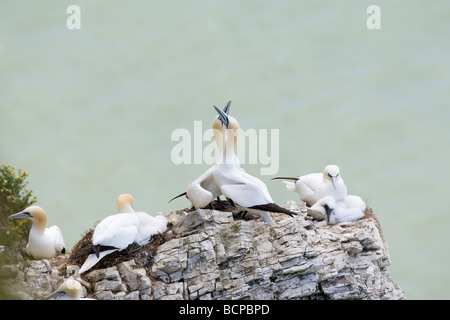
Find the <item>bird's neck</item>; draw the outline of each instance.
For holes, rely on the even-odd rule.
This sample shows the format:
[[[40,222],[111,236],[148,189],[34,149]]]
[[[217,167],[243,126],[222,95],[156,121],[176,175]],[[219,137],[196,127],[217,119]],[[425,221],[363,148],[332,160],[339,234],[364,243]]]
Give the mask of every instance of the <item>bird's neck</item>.
[[[130,204],[123,204],[118,207],[118,213],[135,213],[135,212],[132,205]]]
[[[45,221],[39,220],[34,220],[32,226],[30,230],[30,232],[41,234],[42,234],[45,232],[46,224],[46,219]]]
[[[220,132],[223,133],[216,138],[216,142],[218,146],[219,150],[219,155],[217,158],[216,163],[221,164],[235,164],[236,158],[234,151],[236,139],[236,134],[235,130],[231,129],[225,129]]]

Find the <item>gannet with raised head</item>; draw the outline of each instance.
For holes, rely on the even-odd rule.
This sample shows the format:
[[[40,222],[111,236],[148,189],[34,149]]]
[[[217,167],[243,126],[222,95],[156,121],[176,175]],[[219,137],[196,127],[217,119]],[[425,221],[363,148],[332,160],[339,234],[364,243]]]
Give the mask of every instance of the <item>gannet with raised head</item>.
[[[219,154],[212,172],[214,180],[219,187],[222,194],[233,201],[236,206],[251,213],[258,215],[272,227],[277,225],[270,216],[269,212],[283,213],[292,216],[297,214],[275,204],[270,195],[266,185],[260,180],[242,170],[234,152],[234,148],[236,144],[238,132],[240,128],[239,124],[236,119],[228,115],[218,108],[214,106],[219,115],[213,122],[213,127],[217,133],[216,142],[219,147]]]
[[[72,257],[73,259],[88,254],[88,257],[83,264],[79,271],[80,274],[90,269],[105,256],[113,252],[124,250],[130,245],[136,242],[138,236],[139,220],[133,209],[131,213],[125,209],[132,205],[133,199],[129,194],[123,194],[118,197],[117,202],[118,211],[126,210],[124,212],[111,215],[102,220],[95,228],[92,238],[92,247],[86,251]]]
[[[357,220],[363,217],[366,207],[365,202],[359,196],[353,195],[348,195],[342,199],[336,201],[332,196],[327,196],[321,199],[308,209],[308,213],[317,219],[319,215],[325,218],[328,224],[335,224],[343,222],[347,222]]]
[[[153,237],[159,233],[164,233],[167,229],[167,225],[168,221],[161,213],[155,216],[152,216],[145,212],[139,211],[135,211],[133,206],[134,198],[129,194],[123,194],[118,197],[117,203],[117,207],[118,213],[135,213],[138,217],[139,221],[137,237],[136,236],[135,242],[140,246],[148,244],[153,238]],[[122,199],[126,199],[126,201],[122,201]]]
[[[82,287],[80,283],[76,280],[72,279],[69,279],[65,281],[57,288],[58,289],[46,297],[45,296],[45,300],[55,298],[55,300],[94,300],[96,299],[86,298],[81,298],[82,292]]]
[[[197,209],[206,207],[209,204],[215,199],[219,197],[222,193],[219,187],[213,177],[213,172],[215,169],[216,164],[214,164],[199,177],[188,185],[187,191],[171,199],[169,202],[181,196],[185,195],[191,202],[193,206]],[[221,122],[218,119],[220,115],[219,115],[214,118],[213,123],[213,127],[214,139],[217,145],[218,144],[217,139],[221,132],[221,126],[216,124]],[[223,110],[224,114],[228,115],[230,110],[231,100],[226,104]],[[235,161],[239,162],[235,155]],[[225,118],[224,121],[228,121]]]
[[[24,218],[32,220],[32,226],[29,233],[29,238],[26,247],[26,252],[34,257],[34,259],[48,259],[53,258],[60,254],[64,254],[66,250],[65,243],[60,229],[57,225],[46,228],[47,220],[47,216],[44,210],[38,206],[31,206],[18,213],[9,216],[8,218],[14,219],[17,218]]]
[[[319,200],[327,196],[331,196],[337,200],[344,198],[347,194],[347,188],[341,176],[339,167],[335,165],[327,165],[322,173],[314,173],[305,175],[298,177],[276,177],[271,179],[293,180],[296,182],[283,181],[286,185],[287,189],[298,193],[300,199],[305,202],[307,206],[312,206]]]

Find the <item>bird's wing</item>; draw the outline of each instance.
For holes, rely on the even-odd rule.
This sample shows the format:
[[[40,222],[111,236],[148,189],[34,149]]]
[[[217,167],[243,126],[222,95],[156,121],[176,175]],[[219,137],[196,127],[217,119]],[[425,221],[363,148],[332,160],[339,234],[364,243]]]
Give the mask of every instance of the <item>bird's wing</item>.
[[[45,232],[49,234],[54,240],[54,243],[56,251],[60,253],[65,253],[66,249],[66,247],[64,239],[61,231],[59,227],[55,225],[48,228],[47,227]]]
[[[188,188],[187,193],[187,197],[196,208],[201,208],[207,205],[217,197],[221,195],[220,189],[213,177],[213,171],[215,170],[215,166],[213,165],[198,178],[191,183]]]
[[[250,184],[241,183],[243,184],[225,184],[221,186],[221,190],[225,196],[233,200],[233,202],[243,207],[251,207],[260,204],[264,204],[270,202],[261,191],[257,186]]]
[[[121,250],[126,248],[130,244],[134,242],[138,231],[139,220],[135,214],[127,213],[117,214],[108,217],[103,220],[99,224],[94,231],[93,238],[93,245],[101,244],[115,247]]]

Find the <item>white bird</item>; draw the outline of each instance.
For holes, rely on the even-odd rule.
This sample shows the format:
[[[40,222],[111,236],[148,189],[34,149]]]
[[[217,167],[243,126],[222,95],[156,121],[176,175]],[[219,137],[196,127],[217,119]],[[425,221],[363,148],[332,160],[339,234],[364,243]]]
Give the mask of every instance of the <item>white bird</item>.
[[[347,188],[341,176],[339,167],[335,165],[327,165],[324,169],[323,173],[314,173],[294,178],[290,177],[278,177],[272,178],[272,180],[276,179],[289,180],[295,180],[295,183],[286,181],[282,181],[286,184],[287,189],[298,193],[301,200],[305,202],[307,206],[311,207],[313,205],[319,200],[327,196],[332,196],[335,200],[343,199],[347,194]]]
[[[92,238],[92,247],[86,251],[72,257],[72,259],[88,254],[89,254],[79,271],[80,274],[90,269],[105,256],[116,251],[120,251],[125,249],[130,245],[136,242],[138,236],[139,220],[138,216],[134,212],[119,213],[109,216],[102,220],[95,228]],[[117,204],[118,208],[126,207],[132,203],[133,199],[128,195],[120,195],[117,200]]]
[[[144,212],[138,211],[136,212],[133,207],[134,199],[131,195],[127,194],[123,194],[119,196],[117,203],[117,207],[118,213],[135,213],[138,217],[139,221],[137,237],[136,237],[135,241],[139,246],[143,246],[151,242],[154,236],[160,233],[164,233],[167,229],[167,225],[168,221],[161,213],[156,216],[152,216]],[[123,198],[126,201],[122,201]]]
[[[196,209],[203,208],[209,204],[215,199],[219,197],[222,193],[219,187],[213,177],[213,173],[215,169],[216,164],[214,164],[198,178],[189,184],[187,191],[171,199],[169,202],[181,196],[186,195]],[[219,119],[218,121],[219,116],[216,116],[213,121],[213,128],[214,138],[217,145],[218,143],[219,136],[221,133],[221,125]],[[230,100],[224,108],[223,112],[228,115],[230,107],[231,102]],[[239,162],[235,155],[236,160],[235,161]]]
[[[56,291],[55,291],[46,297],[45,296],[45,300],[46,300],[53,298],[57,298],[54,300],[94,300],[96,299],[86,298],[81,298],[82,292],[82,287],[80,283],[76,280],[72,279],[68,279],[59,286]]]
[[[66,246],[60,229],[57,225],[46,228],[47,222],[47,216],[44,210],[38,206],[31,206],[18,213],[8,216],[12,219],[17,218],[24,218],[32,220],[32,226],[29,233],[29,238],[26,247],[26,252],[34,257],[34,259],[48,259],[53,258],[60,254],[64,254],[66,250]]]
[[[357,220],[363,217],[365,212],[366,206],[363,200],[359,196],[353,195],[348,195],[342,199],[336,200],[330,196],[326,196],[315,203],[307,212],[317,219],[321,216],[326,218],[328,224],[335,224],[343,222],[347,222]]]
[[[144,212],[135,212],[133,207],[134,199],[130,194],[120,194],[117,200],[117,209],[118,213],[107,217],[100,222],[94,230],[92,242],[93,246],[87,250],[72,257],[74,259],[87,254],[90,254],[79,271],[80,274],[90,269],[105,256],[113,252],[126,249],[131,245],[137,245],[142,246],[151,242],[156,234],[165,232],[167,229],[167,220],[162,214],[154,217]]]
[[[266,186],[262,181],[255,177],[250,175],[241,169],[234,151],[240,126],[236,119],[228,115],[218,108],[214,106],[219,115],[212,125],[219,133],[216,138],[216,142],[219,147],[219,154],[212,172],[213,178],[223,195],[233,201],[236,206],[251,213],[258,215],[262,218],[272,227],[276,225],[272,218],[270,217],[269,212],[274,212],[287,214],[292,216],[297,214],[275,204],[272,199]]]

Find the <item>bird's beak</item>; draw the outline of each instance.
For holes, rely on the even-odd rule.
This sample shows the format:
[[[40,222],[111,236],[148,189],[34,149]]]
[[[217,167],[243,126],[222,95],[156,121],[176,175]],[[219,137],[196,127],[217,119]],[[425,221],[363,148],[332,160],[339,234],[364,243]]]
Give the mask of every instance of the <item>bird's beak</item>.
[[[31,216],[29,212],[20,212],[9,216],[8,218],[10,219],[23,218],[31,218]]]
[[[336,188],[336,177],[332,177],[331,179],[334,187],[336,189],[334,190],[338,190]]]
[[[327,224],[330,220],[330,216],[334,213],[334,209],[332,209],[327,205],[324,206],[324,207],[326,211],[327,219]]]
[[[273,180],[279,179],[284,180],[292,180],[297,181],[298,179],[299,178],[289,177],[275,177],[270,180]]]
[[[215,106],[214,107],[215,109],[219,115],[218,117],[221,122],[226,125],[227,129],[228,127],[229,121],[228,116],[227,114]]]
[[[231,102],[231,99],[224,108],[223,111],[225,113],[228,115],[229,114],[229,110]]]
[[[55,297],[57,298],[64,294],[64,292],[60,291],[56,291],[52,293],[51,294],[44,298],[44,300],[47,300]]]

